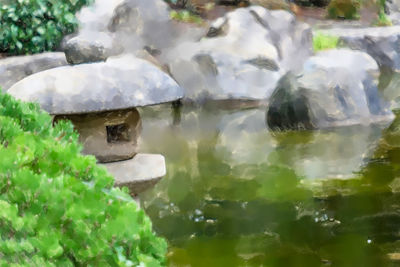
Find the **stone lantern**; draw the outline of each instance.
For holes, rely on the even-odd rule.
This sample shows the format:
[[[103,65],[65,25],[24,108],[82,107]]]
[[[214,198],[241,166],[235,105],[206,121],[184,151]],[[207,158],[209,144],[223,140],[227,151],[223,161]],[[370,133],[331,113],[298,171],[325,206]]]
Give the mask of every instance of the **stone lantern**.
[[[128,186],[133,195],[140,193],[157,182],[166,172],[164,156],[155,154],[143,154],[138,152],[138,140],[141,130],[141,121],[139,111],[135,108],[175,101],[183,97],[183,92],[173,79],[155,66],[144,60],[131,56],[125,56],[118,58],[110,58],[106,62],[59,67],[41,72],[28,77],[19,82],[9,89],[8,93],[23,101],[36,102],[45,110],[54,116],[54,122],[65,119],[70,120],[80,135],[80,140],[84,147],[83,153],[94,155],[115,177],[117,186]]]

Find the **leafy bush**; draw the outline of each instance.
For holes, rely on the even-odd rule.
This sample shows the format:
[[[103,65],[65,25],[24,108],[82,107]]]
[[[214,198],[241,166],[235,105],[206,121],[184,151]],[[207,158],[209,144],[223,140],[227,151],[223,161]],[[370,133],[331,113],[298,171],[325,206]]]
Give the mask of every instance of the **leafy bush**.
[[[59,44],[62,38],[66,34],[71,33],[77,28],[77,22],[75,14],[83,5],[89,4],[92,0],[15,0],[4,3],[0,7],[0,19],[1,23],[0,32],[0,52],[4,53],[15,54],[36,53],[44,51],[54,50]]]
[[[337,48],[339,40],[340,39],[336,36],[333,36],[327,35],[320,33],[318,33],[313,36],[313,47],[314,51],[318,51],[322,50],[331,49]]]
[[[80,155],[81,147],[77,141],[77,135],[70,123],[63,121],[53,127],[51,116],[39,110],[36,104],[21,103],[10,96],[0,93],[0,253],[0,266],[55,266],[130,266],[134,265],[147,266],[159,266],[165,263],[166,244],[164,240],[155,236],[149,219],[124,190],[113,188],[114,180],[103,167],[97,167],[95,157]]]
[[[378,2],[379,6],[378,19],[372,24],[375,26],[392,26],[392,21],[387,16],[385,12],[386,0],[379,0]]]
[[[378,19],[372,24],[375,26],[392,26],[392,22],[386,15],[383,10],[381,10],[378,15]]]
[[[360,0],[331,0],[327,8],[329,18],[334,18],[334,19],[338,18],[353,19],[358,19],[360,15],[359,16],[360,4]]]

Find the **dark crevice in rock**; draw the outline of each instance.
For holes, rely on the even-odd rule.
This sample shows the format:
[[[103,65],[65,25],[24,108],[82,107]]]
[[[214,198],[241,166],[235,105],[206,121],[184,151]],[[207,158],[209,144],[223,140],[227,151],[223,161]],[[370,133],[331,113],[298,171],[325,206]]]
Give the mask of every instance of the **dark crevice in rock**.
[[[299,88],[295,76],[291,73],[287,73],[280,81],[275,92],[271,98],[272,99],[266,115],[266,124],[273,130],[294,130],[315,129],[310,112],[310,105],[304,88]]]
[[[349,97],[348,93],[344,89],[337,85],[333,88],[334,92],[333,93],[335,97],[340,105],[339,105],[346,114],[349,115],[354,112],[354,108],[350,105],[346,99],[350,98]]]
[[[229,24],[227,19],[225,19],[225,20],[221,26],[219,27],[210,27],[206,35],[206,37],[211,38],[219,37],[223,36],[227,36],[226,35],[229,30]]]
[[[202,54],[194,56],[194,59],[198,64],[201,72],[206,75],[214,76],[214,77],[218,75],[218,70],[217,66],[214,61],[210,55]]]
[[[271,59],[270,59],[263,57],[259,57],[252,59],[244,61],[247,63],[256,66],[257,68],[264,69],[271,71],[279,71],[279,67],[276,63],[276,62]]]

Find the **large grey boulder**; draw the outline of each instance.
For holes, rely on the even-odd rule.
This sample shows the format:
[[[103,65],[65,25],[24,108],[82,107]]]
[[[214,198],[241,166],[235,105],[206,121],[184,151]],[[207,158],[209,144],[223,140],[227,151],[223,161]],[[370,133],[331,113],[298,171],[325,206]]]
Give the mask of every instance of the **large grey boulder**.
[[[79,25],[79,32],[65,37],[61,46],[66,55],[68,62],[72,64],[77,64],[101,61],[105,60],[111,56],[120,54],[122,51],[121,46],[114,40],[114,36],[108,31],[108,27],[112,18],[114,11],[124,0],[95,0],[93,4],[82,8],[77,14],[77,18]]]
[[[294,129],[315,129],[346,125],[365,124],[391,119],[393,115],[387,103],[383,101],[378,89],[379,68],[376,62],[366,53],[346,49],[321,52],[310,58],[304,63],[303,70],[298,76],[289,73],[280,80],[277,88],[271,98],[267,114],[267,123],[270,128],[279,130]]]
[[[51,114],[76,114],[124,109],[173,101],[182,98],[183,91],[172,78],[150,63],[132,56],[110,58],[105,62],[67,66],[45,71],[29,76],[11,87],[8,93],[23,101],[38,102],[42,108]]]
[[[246,8],[239,8],[214,21],[207,33],[200,41],[183,43],[168,53],[170,65],[170,70],[173,76],[185,89],[186,99],[200,102],[210,100],[263,100],[268,98],[274,89],[279,78],[288,70],[298,68],[303,60],[311,54],[311,29],[304,24],[296,22],[293,15],[285,11],[270,11],[259,6],[253,6]]]
[[[102,32],[85,32],[83,35],[83,33],[66,41],[63,48],[66,55],[67,61],[71,64],[79,64],[88,62],[92,62],[105,61],[108,57],[119,54],[122,50],[117,43],[115,43],[113,38],[110,34]]]
[[[77,36],[67,36],[64,40],[63,48],[67,56],[68,61],[74,64],[102,61],[111,56],[120,54],[124,52],[131,52],[133,53],[146,47],[157,49],[169,46],[176,41],[178,32],[173,22],[169,17],[169,12],[168,5],[162,0],[96,0],[93,6],[89,6],[82,9],[77,15],[80,27]]]
[[[375,59],[379,65],[379,66],[396,71],[400,71],[400,26],[393,26],[389,27],[382,27],[360,28],[351,28],[341,29],[337,28],[320,31],[321,33],[334,36],[338,36],[341,43],[352,49],[361,50],[367,53]]]
[[[4,59],[0,59],[0,87],[6,92],[12,85],[26,77],[35,73],[45,70],[57,67],[66,65],[68,64],[65,57],[65,54],[60,52],[48,52],[50,53],[35,54],[37,55],[21,56],[9,57]]]
[[[201,37],[204,30],[198,27],[193,27],[171,20],[169,7],[164,0],[124,0],[120,5],[116,7],[108,25],[108,31],[114,34],[117,42],[123,46],[125,50],[130,52],[143,49],[143,47],[148,47],[152,49],[161,50],[172,47],[184,41],[191,40],[196,40]]]

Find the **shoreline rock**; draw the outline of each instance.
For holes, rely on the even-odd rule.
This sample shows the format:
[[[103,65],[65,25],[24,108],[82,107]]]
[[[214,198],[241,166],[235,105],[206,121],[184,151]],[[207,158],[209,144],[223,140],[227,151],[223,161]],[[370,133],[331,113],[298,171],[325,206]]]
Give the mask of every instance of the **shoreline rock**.
[[[378,89],[378,79],[380,72],[377,64],[367,53],[345,49],[321,51],[306,61],[303,66],[303,70],[298,76],[291,73],[286,74],[279,82],[278,86],[271,98],[266,117],[268,126],[274,130],[316,129],[359,124],[368,124],[385,120],[393,119],[393,114],[389,108],[389,103],[384,101]]]
[[[345,46],[355,50],[360,50],[366,52],[376,60],[379,66],[395,71],[400,71],[400,46],[398,45],[400,41],[400,26],[380,27],[358,28],[349,28],[343,29],[335,28],[318,31],[325,34],[339,37],[339,41]]]

